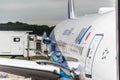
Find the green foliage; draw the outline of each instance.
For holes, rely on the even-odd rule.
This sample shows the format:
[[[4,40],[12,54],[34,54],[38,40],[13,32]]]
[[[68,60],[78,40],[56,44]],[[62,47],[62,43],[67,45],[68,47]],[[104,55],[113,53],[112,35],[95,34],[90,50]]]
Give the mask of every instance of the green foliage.
[[[14,23],[13,22],[3,23],[0,24],[0,31],[7,31],[5,30],[10,31],[34,31],[30,34],[34,34],[42,36],[42,35],[45,31],[46,32],[48,36],[54,28],[55,26],[50,27],[47,25],[32,25],[25,23],[23,23],[18,21]]]

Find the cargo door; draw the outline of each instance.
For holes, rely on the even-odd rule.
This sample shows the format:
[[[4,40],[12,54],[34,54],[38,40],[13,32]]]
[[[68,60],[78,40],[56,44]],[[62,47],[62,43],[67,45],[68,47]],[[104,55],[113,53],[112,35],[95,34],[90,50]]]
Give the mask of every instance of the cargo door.
[[[14,55],[23,55],[23,42],[22,37],[18,36],[20,37],[11,37],[11,54]]]
[[[96,34],[93,38],[89,46],[89,47],[86,59],[85,72],[85,76],[88,78],[92,78],[92,69],[94,61],[95,56],[100,43],[103,37],[103,34]]]

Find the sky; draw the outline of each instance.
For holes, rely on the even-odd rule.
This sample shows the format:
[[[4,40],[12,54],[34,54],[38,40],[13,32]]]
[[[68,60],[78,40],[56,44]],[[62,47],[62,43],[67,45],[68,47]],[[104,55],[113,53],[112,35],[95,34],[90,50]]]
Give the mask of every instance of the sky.
[[[34,24],[43,25],[43,24],[50,25],[55,25],[62,21],[63,20],[67,19],[67,0],[0,0],[0,23],[4,23],[9,22],[9,21],[14,22],[18,21],[30,24]],[[78,16],[79,16],[83,15],[97,12],[100,7],[109,7],[114,6],[114,0],[75,0],[75,11],[77,15]]]

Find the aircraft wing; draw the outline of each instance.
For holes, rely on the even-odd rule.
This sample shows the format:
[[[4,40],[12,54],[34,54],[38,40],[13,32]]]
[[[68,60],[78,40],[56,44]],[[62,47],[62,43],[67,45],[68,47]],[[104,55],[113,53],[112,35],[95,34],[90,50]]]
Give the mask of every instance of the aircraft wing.
[[[73,68],[77,68],[79,66],[79,62],[75,62],[69,61],[68,63],[70,67],[71,68],[69,69],[66,68],[56,63],[52,62],[45,60],[47,61],[43,60],[31,61],[26,60],[10,59],[4,58],[0,58],[0,71],[6,72],[14,74],[23,76],[27,77],[31,77],[32,79],[33,80],[57,80],[59,77],[60,69],[67,73],[68,74],[72,75],[73,76],[74,76],[74,72],[73,74],[70,69],[71,69]]]
[[[51,65],[52,63],[45,61],[47,62],[41,61],[36,61],[38,62],[32,61],[19,60],[13,59],[8,59],[0,58],[0,71],[2,71],[15,74],[27,77],[30,77],[34,79],[32,80],[36,79],[41,80],[57,80],[59,77],[59,67],[57,66]],[[47,64],[48,63],[50,64]]]

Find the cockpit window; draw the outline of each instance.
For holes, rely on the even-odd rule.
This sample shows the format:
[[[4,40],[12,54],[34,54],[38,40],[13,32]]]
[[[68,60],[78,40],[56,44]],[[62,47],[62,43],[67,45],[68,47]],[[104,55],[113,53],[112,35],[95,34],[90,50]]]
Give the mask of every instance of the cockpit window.
[[[72,29],[66,29],[63,33],[63,35],[70,35],[74,29],[75,28],[70,28]]]

